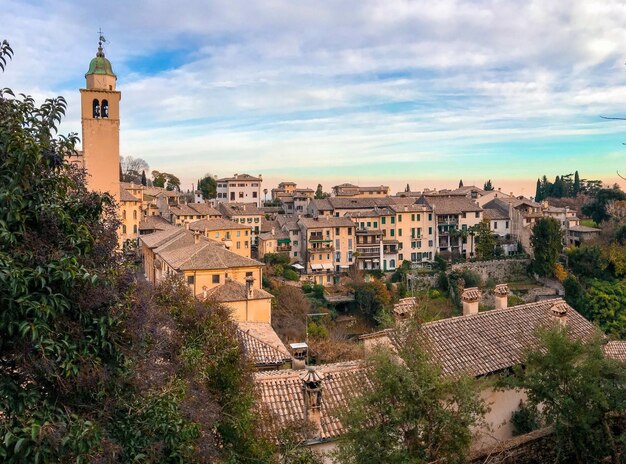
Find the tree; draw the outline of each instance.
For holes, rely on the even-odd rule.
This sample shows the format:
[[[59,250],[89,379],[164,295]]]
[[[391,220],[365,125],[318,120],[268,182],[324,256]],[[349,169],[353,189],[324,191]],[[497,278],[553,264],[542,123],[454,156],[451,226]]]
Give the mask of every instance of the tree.
[[[216,198],[217,194],[216,190],[217,188],[217,183],[214,176],[207,173],[203,178],[199,180],[197,185],[197,189],[201,191],[204,199],[211,199]]]
[[[141,185],[146,186],[147,186],[147,180],[145,172],[145,170],[142,170],[141,179]]]
[[[152,170],[153,182],[153,186],[157,187],[166,188],[166,190],[174,191],[180,191],[180,179],[173,174]]]
[[[543,277],[554,277],[554,269],[563,247],[563,232],[558,221],[553,218],[548,217],[539,219],[535,224],[532,231],[531,244],[533,251],[533,258],[531,264],[532,271]]]
[[[582,212],[593,219],[598,224],[611,218],[607,210],[607,205],[613,200],[621,201],[626,199],[626,194],[618,188],[611,188],[609,189],[605,188],[603,189],[599,189],[595,194],[593,200],[582,207]]]
[[[622,364],[604,357],[600,337],[586,342],[574,337],[564,328],[558,327],[538,332],[539,349],[529,352],[523,361],[524,369],[517,369],[512,384],[527,391],[529,404],[536,409],[545,423],[553,427],[560,462],[585,463],[606,462],[605,458],[611,456],[614,464],[621,462],[620,457],[624,451],[624,436],[616,437],[612,425],[616,412],[623,412],[626,408],[626,370]]]
[[[407,193],[411,192],[409,184],[407,182],[407,184],[404,191]]]
[[[127,156],[123,156],[120,158],[121,166],[122,180],[126,182],[140,183],[142,179],[141,175],[142,171],[149,170],[149,166],[147,162],[140,158],[135,158],[129,155]]]
[[[316,199],[324,199],[329,197],[331,195],[327,194],[329,193],[323,192],[322,185],[320,184],[319,183],[315,192],[314,197]]]
[[[490,223],[488,219],[484,219],[475,227],[476,239],[476,252],[478,259],[485,260],[494,259],[496,244],[496,236],[490,231]]]
[[[488,181],[484,183],[484,185],[483,190],[488,191],[493,191],[494,189],[494,188],[490,179]]]
[[[553,184],[552,189],[551,196],[552,196],[556,198],[560,198],[564,196],[564,185],[562,180],[560,176],[557,175]]]
[[[460,188],[463,187],[463,183],[462,179],[460,179],[458,187]]]
[[[626,336],[626,283],[622,281],[610,281],[594,279],[587,283],[586,288],[577,289],[572,285],[566,295],[575,305],[576,309],[580,311],[583,316],[596,323],[606,332],[615,336],[622,338]]]
[[[152,183],[154,187],[157,187],[164,188],[167,180],[166,175],[167,174],[154,170],[152,172],[153,179]]]
[[[533,199],[537,202],[539,202],[543,200],[543,187],[541,182],[538,178],[536,188],[535,199]]]
[[[485,412],[485,405],[479,397],[475,379],[465,376],[443,376],[440,367],[431,360],[420,336],[418,328],[409,323],[410,328],[398,332],[397,354],[387,349],[378,349],[367,361],[367,382],[362,383],[363,394],[351,402],[342,416],[342,422],[347,430],[339,442],[337,458],[341,464],[358,464],[385,463],[389,464],[442,462],[451,463],[464,463],[472,438],[471,428],[479,422]]]
[[[355,301],[360,311],[369,319],[373,322],[379,322],[383,316],[384,311],[391,302],[391,297],[384,283],[376,279],[370,282],[355,284]]]
[[[575,247],[567,251],[568,265],[572,272],[579,278],[601,278],[606,277],[609,263],[604,255],[601,247],[596,245],[583,245],[579,247]]]
[[[574,174],[574,181],[572,191],[574,197],[578,195],[581,191],[581,183],[578,171],[576,170]]]

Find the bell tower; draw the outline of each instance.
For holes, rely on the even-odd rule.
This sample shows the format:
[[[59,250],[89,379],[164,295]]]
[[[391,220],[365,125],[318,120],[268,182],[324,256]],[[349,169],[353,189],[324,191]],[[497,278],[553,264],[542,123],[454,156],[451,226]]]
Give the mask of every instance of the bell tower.
[[[86,81],[86,88],[80,90],[81,98],[82,141],[84,166],[88,173],[87,184],[91,190],[102,192],[109,192],[118,202],[120,195],[119,168],[120,159],[119,150],[119,105],[121,98],[121,93],[116,90],[116,78],[110,62],[105,56],[102,45],[105,41],[104,37],[100,34],[98,50],[95,57],[90,61],[89,69],[85,75]]]

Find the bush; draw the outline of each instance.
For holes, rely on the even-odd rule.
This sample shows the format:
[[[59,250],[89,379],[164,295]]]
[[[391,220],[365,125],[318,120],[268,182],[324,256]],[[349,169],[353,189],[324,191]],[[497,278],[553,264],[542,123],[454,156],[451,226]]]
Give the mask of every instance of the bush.
[[[435,289],[430,289],[428,292],[428,294],[429,298],[434,299],[442,298],[443,296],[443,295],[439,290]]]
[[[464,269],[459,276],[465,281],[465,288],[476,287],[480,286],[481,282],[481,278],[479,274],[475,272],[468,269]]]
[[[517,295],[513,294],[510,294],[507,299],[507,306],[510,307],[520,305],[525,303],[525,302],[522,298]]]
[[[304,293],[310,293],[313,291],[313,287],[310,283],[306,282],[308,283],[303,283],[301,288]]]
[[[485,282],[485,288],[490,290],[495,288],[496,284],[495,279],[494,279],[491,277],[489,277]]]
[[[434,265],[435,269],[445,272],[447,270],[448,264],[447,260],[442,257],[441,255],[437,254],[435,257],[434,261]]]
[[[518,409],[512,413],[511,422],[513,426],[513,436],[518,436],[537,430],[540,426],[538,411],[533,407],[521,401]]]
[[[312,290],[313,295],[316,299],[323,300],[324,298],[324,294],[325,290],[323,285],[318,284],[314,284]]]
[[[292,269],[288,268],[284,270],[283,277],[288,280],[293,281],[298,281],[300,277],[298,273]]]
[[[282,265],[284,266],[290,264],[290,259],[289,254],[285,253],[266,253],[263,258],[265,263],[272,265]]]
[[[283,265],[281,264],[276,264],[275,266],[274,264],[273,271],[274,275],[278,276],[282,276],[284,273],[285,269]]]
[[[446,293],[449,291],[449,281],[448,277],[445,272],[443,272],[443,271],[439,273],[437,280],[436,286],[441,292]]]
[[[329,334],[328,329],[321,323],[317,323],[314,321],[310,321],[308,324],[308,333],[309,337],[316,339],[329,339]]]

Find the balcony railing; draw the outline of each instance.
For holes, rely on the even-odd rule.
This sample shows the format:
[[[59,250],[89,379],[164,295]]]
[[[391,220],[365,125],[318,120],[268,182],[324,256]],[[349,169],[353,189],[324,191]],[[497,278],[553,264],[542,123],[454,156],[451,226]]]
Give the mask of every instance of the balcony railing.
[[[357,247],[357,251],[361,257],[374,257],[379,256],[380,252],[380,248],[378,247]]]
[[[288,252],[292,250],[292,249],[291,245],[278,245],[276,249],[278,253],[279,252]]]
[[[306,249],[310,252],[330,252],[334,251],[334,246],[331,245],[333,244],[309,244],[310,245]]]

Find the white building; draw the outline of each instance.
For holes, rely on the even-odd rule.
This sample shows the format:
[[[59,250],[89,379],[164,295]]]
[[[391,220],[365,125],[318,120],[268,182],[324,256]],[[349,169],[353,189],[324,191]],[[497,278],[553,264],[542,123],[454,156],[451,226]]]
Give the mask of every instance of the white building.
[[[217,180],[217,192],[216,203],[230,202],[245,203],[255,203],[258,207],[262,206],[262,197],[261,192],[262,176],[254,177],[247,174],[236,174],[232,177],[228,178],[222,178]]]

